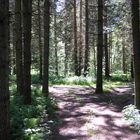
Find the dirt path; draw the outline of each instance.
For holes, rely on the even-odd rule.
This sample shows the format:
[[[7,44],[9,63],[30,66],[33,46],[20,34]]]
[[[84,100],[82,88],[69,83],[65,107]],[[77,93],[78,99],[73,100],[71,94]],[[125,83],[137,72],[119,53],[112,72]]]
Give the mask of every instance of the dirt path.
[[[132,93],[132,89],[129,87],[118,88],[114,89],[115,94],[97,95],[93,94],[94,92],[94,88],[90,88],[63,86],[54,86],[49,89],[53,93],[53,97],[55,97],[58,103],[58,105],[59,109],[57,118],[58,117],[57,121],[59,122],[58,125],[53,128],[53,134],[51,138],[48,139],[51,140],[140,140],[140,138],[132,128],[123,120],[123,116],[121,112],[122,108],[126,105],[133,101],[132,100],[132,95],[129,93]],[[125,95],[124,92],[128,92]]]

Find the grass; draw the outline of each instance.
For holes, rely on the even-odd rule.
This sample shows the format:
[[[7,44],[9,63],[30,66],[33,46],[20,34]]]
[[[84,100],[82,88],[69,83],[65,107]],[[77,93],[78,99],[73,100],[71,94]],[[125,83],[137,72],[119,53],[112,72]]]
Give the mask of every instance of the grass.
[[[95,79],[91,77],[89,77],[85,78],[81,76],[81,77],[74,76],[72,77],[65,77],[67,78],[63,77],[50,77],[49,81],[50,83],[50,85],[76,85],[85,86],[89,86],[95,84]]]

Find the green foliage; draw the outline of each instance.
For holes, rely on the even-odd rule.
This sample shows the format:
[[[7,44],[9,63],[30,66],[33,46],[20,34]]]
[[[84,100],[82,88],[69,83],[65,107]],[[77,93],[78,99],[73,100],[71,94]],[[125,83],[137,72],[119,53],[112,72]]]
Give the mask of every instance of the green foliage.
[[[140,116],[138,108],[137,110],[136,107],[133,105],[129,105],[125,107],[124,107],[123,111],[122,111],[126,120],[127,120],[134,125],[134,127],[137,131],[139,135],[140,133]]]
[[[50,84],[67,85],[74,85],[89,86],[95,84],[95,79],[91,77],[86,77],[86,78],[82,76],[81,77],[75,76],[73,77],[65,77],[67,78],[61,77],[50,77],[49,81],[50,79]]]
[[[32,84],[38,84],[42,83],[42,80],[40,80],[39,75],[40,74],[32,74]]]
[[[44,118],[45,120],[48,116],[49,115],[53,115],[51,114],[55,113],[55,108],[56,104],[54,100],[54,99],[44,97],[41,92],[41,91],[34,87],[33,90],[32,105],[24,105],[23,102],[23,97],[19,96],[17,96],[15,91],[11,89],[11,96],[10,100],[11,104],[10,112],[11,118],[11,130],[12,140],[42,140],[45,134],[50,132],[49,127],[47,122],[44,122]]]
[[[9,78],[10,81],[16,81],[16,75],[10,75]]]
[[[122,74],[122,72],[118,72],[113,74],[112,75],[109,79],[109,80],[114,81],[128,82],[131,82],[132,81],[131,77],[129,73],[127,74]]]

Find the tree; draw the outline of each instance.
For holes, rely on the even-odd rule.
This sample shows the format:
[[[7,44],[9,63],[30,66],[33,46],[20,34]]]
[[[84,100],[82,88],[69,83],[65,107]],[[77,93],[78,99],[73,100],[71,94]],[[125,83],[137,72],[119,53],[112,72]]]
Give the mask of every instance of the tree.
[[[85,0],[85,25],[86,23],[85,27],[86,25],[85,30],[85,54],[84,69],[84,76],[88,76],[87,75],[89,72],[89,19],[88,4],[88,0]]]
[[[64,64],[65,68],[64,71],[64,75],[67,76],[68,74],[68,34],[67,29],[68,23],[67,19],[68,21],[67,15],[68,17],[68,11],[67,7],[68,9],[68,4],[67,0],[65,0],[65,9],[64,22],[65,23],[64,28],[65,34],[64,32],[65,38],[64,36],[65,42],[65,53]]]
[[[9,24],[9,1],[7,0],[0,0],[0,109],[1,107],[0,116],[0,139],[3,140],[10,140],[10,128],[9,111],[9,91],[8,86],[9,88],[8,81],[9,68],[8,65],[8,42]]]
[[[57,6],[56,2],[58,1],[54,0],[54,42],[55,56],[55,73],[57,77],[59,75],[58,70],[58,48],[57,43],[58,45],[57,40]]]
[[[100,93],[99,94],[103,93],[103,82],[102,73],[102,69],[103,65],[102,67],[103,59],[103,0],[98,0],[98,39],[97,54],[97,74],[96,89],[96,93]]]
[[[75,75],[78,76],[79,76],[78,67],[78,54],[77,56],[78,52],[77,37],[77,21],[76,12],[77,14],[76,9],[77,11],[76,4],[76,0],[74,0],[74,5],[73,3],[74,8],[73,6],[74,10],[73,14],[75,14],[73,16],[74,20],[73,24],[74,34],[74,63]]]
[[[140,28],[139,24],[140,26],[139,17],[139,0],[134,0],[130,1],[132,2],[132,22],[133,38],[133,45],[134,61],[134,71],[135,87],[135,104],[138,109],[140,109]]]
[[[23,12],[23,27],[24,43],[24,103],[27,104],[31,104],[31,25],[32,9],[32,0],[22,0]]]
[[[50,2],[49,0],[45,0],[44,5],[44,62],[43,66],[44,64],[43,75],[43,92],[47,97],[49,94],[49,43],[50,27]]]
[[[108,77],[106,78],[110,77],[110,73],[109,60],[109,53],[108,49],[109,51],[108,42],[108,38],[107,25],[108,27],[107,22],[108,24],[107,19],[107,9],[106,0],[104,3],[104,13],[105,11],[104,16],[105,14],[104,19],[105,30],[104,33],[105,31],[104,36],[104,45],[105,59],[105,77]]]
[[[23,93],[23,66],[22,51],[22,34],[21,19],[21,0],[15,0],[15,28],[16,26],[15,31],[15,35],[14,33],[15,37],[16,53],[16,69],[17,85],[17,91],[21,96]]]
[[[40,71],[39,76],[42,81],[42,46],[41,33],[41,11],[40,7],[41,9],[40,4],[40,0],[38,0],[38,27],[39,25],[38,30],[38,36],[39,50],[39,60],[40,58],[39,63],[39,73]]]
[[[79,29],[80,27],[79,31],[80,35],[79,36],[79,48],[78,52],[79,56],[78,54],[79,58],[78,56],[78,63],[79,61],[78,66],[78,70],[79,76],[81,76],[82,70],[83,56],[83,19],[82,21],[83,15],[83,0],[80,0],[80,25]]]

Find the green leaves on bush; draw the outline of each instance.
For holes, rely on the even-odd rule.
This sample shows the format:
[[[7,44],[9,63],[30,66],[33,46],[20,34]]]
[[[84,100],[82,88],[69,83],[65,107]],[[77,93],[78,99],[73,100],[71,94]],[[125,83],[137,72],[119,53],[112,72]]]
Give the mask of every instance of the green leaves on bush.
[[[53,114],[55,111],[55,100],[51,98],[47,98],[45,97],[40,93],[36,94],[36,92],[33,92],[32,103],[32,105],[24,105],[23,103],[23,99],[21,96],[17,96],[15,93],[11,93],[11,99],[10,97],[11,105],[10,111],[11,119],[11,130],[12,140],[42,140],[45,134],[50,132],[47,122],[43,122],[45,117],[45,120],[49,114],[47,113],[49,113]],[[37,91],[40,92],[42,91]]]
[[[134,125],[134,127],[137,131],[139,135],[140,133],[140,116],[138,108],[137,110],[136,107],[133,105],[129,105],[125,107],[124,107],[123,111],[122,111],[126,120],[127,120]]]

